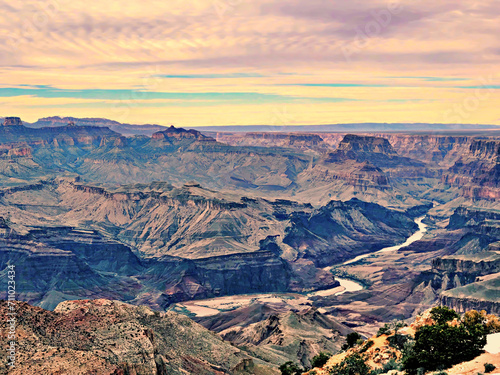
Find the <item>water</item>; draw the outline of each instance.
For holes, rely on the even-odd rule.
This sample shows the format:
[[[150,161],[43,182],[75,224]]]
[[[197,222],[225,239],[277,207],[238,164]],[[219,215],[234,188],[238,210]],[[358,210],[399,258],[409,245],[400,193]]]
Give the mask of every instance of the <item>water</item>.
[[[423,223],[424,216],[419,218],[414,221],[418,226],[418,230],[411,236],[402,244],[385,248],[373,253],[363,254],[343,263],[342,265],[346,265],[354,263],[360,260],[371,256],[375,254],[386,252],[396,251],[402,248],[406,247],[415,242],[421,240],[427,230],[427,225]]]
[[[338,281],[339,281],[341,286],[345,288],[344,290],[339,292],[335,293],[336,296],[343,294],[347,292],[353,292],[362,290],[363,288],[362,284],[359,283],[349,279],[344,279],[336,277],[334,278]]]

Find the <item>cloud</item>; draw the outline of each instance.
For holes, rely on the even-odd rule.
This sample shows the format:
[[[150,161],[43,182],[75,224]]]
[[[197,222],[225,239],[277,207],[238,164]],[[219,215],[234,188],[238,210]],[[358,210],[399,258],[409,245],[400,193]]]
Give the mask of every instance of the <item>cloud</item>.
[[[195,74],[173,75],[158,75],[155,77],[163,78],[186,79],[208,79],[231,78],[246,78],[265,77],[261,74],[257,73],[226,73],[224,74]]]
[[[209,101],[229,103],[229,102],[240,103],[263,103],[306,102],[336,102],[351,101],[356,99],[336,97],[308,97],[287,95],[269,94],[253,92],[160,92],[140,90],[110,89],[96,89],[76,90],[60,89],[48,86],[30,86],[29,88],[11,87],[6,87],[0,88],[0,97],[7,97],[30,96],[41,98],[59,98],[92,99],[133,101],[140,102],[159,99],[183,101]]]
[[[150,0],[146,3],[135,0],[23,0],[4,0],[0,5],[0,84],[0,95],[25,96],[57,100],[69,98],[95,100],[77,105],[91,107],[93,103],[142,95],[150,106],[156,103],[159,111],[141,112],[142,117],[162,114],[159,107],[168,103],[155,101],[174,101],[179,107],[210,102],[220,104],[220,116],[231,113],[232,124],[239,111],[249,118],[262,119],[257,106],[273,105],[286,102],[303,104],[304,117],[327,120],[338,115],[355,117],[366,111],[390,123],[404,111],[403,103],[413,107],[407,113],[417,116],[419,121],[431,120],[441,110],[435,100],[448,104],[457,98],[450,91],[462,92],[478,85],[472,81],[458,87],[450,87],[450,82],[481,76],[486,72],[496,72],[500,63],[500,48],[497,33],[500,17],[497,0],[399,0],[395,9],[389,0],[253,0]],[[490,119],[494,110],[485,109],[477,115],[477,122]],[[381,100],[372,107],[363,106],[381,96]],[[34,117],[35,109],[23,108]],[[190,116],[202,116],[190,110]],[[496,104],[493,92],[491,102]]]

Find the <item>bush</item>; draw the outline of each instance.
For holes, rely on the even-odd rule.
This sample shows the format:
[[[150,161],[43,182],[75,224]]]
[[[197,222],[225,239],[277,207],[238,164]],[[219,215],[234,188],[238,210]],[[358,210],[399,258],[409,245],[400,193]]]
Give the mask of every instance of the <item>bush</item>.
[[[342,347],[343,350],[346,350],[350,348],[354,347],[361,338],[361,336],[356,332],[351,332],[353,333],[349,333],[346,337],[346,342]]]
[[[391,370],[399,370],[401,369],[401,365],[400,364],[396,362],[394,358],[392,358],[384,365],[383,366],[382,373],[386,373]]]
[[[441,306],[437,307],[434,307],[431,311],[431,315],[432,319],[436,322],[437,325],[441,325],[445,324],[450,321],[460,318],[460,315],[453,310],[445,306]]]
[[[496,365],[495,367],[494,365],[489,363],[485,363],[484,365],[485,371],[485,373],[489,373],[496,369]]]
[[[423,326],[418,329],[415,335],[415,343],[412,348],[406,350],[402,361],[404,370],[410,375],[417,374],[419,368],[423,368],[426,372],[444,368],[448,368],[458,363],[471,360],[481,353],[482,349],[486,343],[486,330],[484,324],[476,324],[474,319],[461,322],[458,326],[452,326],[447,323],[457,318],[458,314],[453,310],[443,307],[439,307],[431,310],[431,315],[437,324],[432,326]]]
[[[281,371],[281,375],[301,375],[304,370],[297,365],[291,361],[288,361],[280,366],[279,369]]]
[[[405,346],[409,339],[407,335],[398,334],[394,334],[394,335],[388,337],[387,340],[390,346],[397,349],[401,351]]]
[[[367,340],[369,341],[366,341],[359,351],[359,353],[365,353],[370,347],[374,345],[374,342],[371,340]]]
[[[331,354],[330,353],[322,352],[312,358],[311,363],[312,367],[323,367],[331,356]]]
[[[379,328],[378,332],[377,333],[377,337],[382,336],[380,335],[388,334],[390,333],[390,329],[389,324],[386,323],[383,327]]]
[[[370,369],[366,364],[362,357],[357,353],[356,353],[347,357],[340,363],[335,366],[329,370],[329,374],[334,375],[369,375]]]

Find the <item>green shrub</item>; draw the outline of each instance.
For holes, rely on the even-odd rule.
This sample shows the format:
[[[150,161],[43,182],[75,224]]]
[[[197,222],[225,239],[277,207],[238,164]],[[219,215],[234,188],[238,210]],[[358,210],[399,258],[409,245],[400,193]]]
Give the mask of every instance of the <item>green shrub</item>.
[[[346,337],[346,342],[342,347],[343,350],[346,350],[355,346],[361,338],[361,334],[360,336],[357,332],[351,332],[353,333],[349,333]]]
[[[409,338],[407,335],[398,334],[394,334],[394,335],[388,337],[387,340],[390,346],[399,350],[403,350],[403,347],[404,349],[406,343],[408,342]]]
[[[311,363],[312,367],[323,367],[331,356],[331,354],[330,353],[322,352],[312,358]]]
[[[400,364],[396,362],[394,358],[391,358],[387,363],[383,365],[382,373],[386,373],[391,370],[399,370],[401,369],[401,365]]]
[[[489,363],[485,363],[484,365],[485,371],[485,373],[489,373],[496,369],[496,365],[495,367],[494,365]]]
[[[404,370],[410,375],[417,374],[420,367],[425,371],[431,371],[444,368],[448,368],[454,365],[462,362],[471,360],[481,353],[482,349],[486,343],[486,330],[483,324],[478,324],[468,321],[462,322],[457,326],[452,326],[447,323],[458,317],[458,315],[455,311],[445,307],[438,307],[431,310],[431,315],[437,324],[432,326],[423,326],[418,329],[415,335],[415,342],[412,348],[406,348],[402,361]]]
[[[377,333],[377,337],[378,337],[385,334],[389,334],[390,332],[390,328],[389,324],[386,323],[383,327],[379,328],[378,332]]]
[[[280,366],[279,369],[281,371],[281,375],[301,375],[304,370],[297,365],[291,361],[288,361]]]
[[[371,340],[369,340],[365,342],[361,348],[360,350],[359,348],[359,353],[365,353],[370,347],[374,345],[374,342]]]
[[[441,306],[437,307],[434,307],[431,311],[431,315],[432,319],[436,322],[437,325],[442,325],[452,320],[460,318],[460,315],[452,309],[449,308],[445,306]]]
[[[362,357],[357,353],[351,355],[346,357],[342,362],[336,365],[329,370],[329,374],[334,375],[369,375],[370,369],[366,364]]]

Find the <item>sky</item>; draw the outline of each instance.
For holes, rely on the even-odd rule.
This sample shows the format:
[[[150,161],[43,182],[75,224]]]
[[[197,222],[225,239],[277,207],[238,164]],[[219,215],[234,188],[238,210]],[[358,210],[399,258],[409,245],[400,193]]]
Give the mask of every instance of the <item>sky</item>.
[[[496,0],[407,0],[393,1],[371,0],[101,0],[1,0],[0,5],[0,116],[18,116],[29,123],[46,116],[103,117],[126,123],[186,126],[241,125],[293,125],[373,122],[500,124],[500,2]]]

